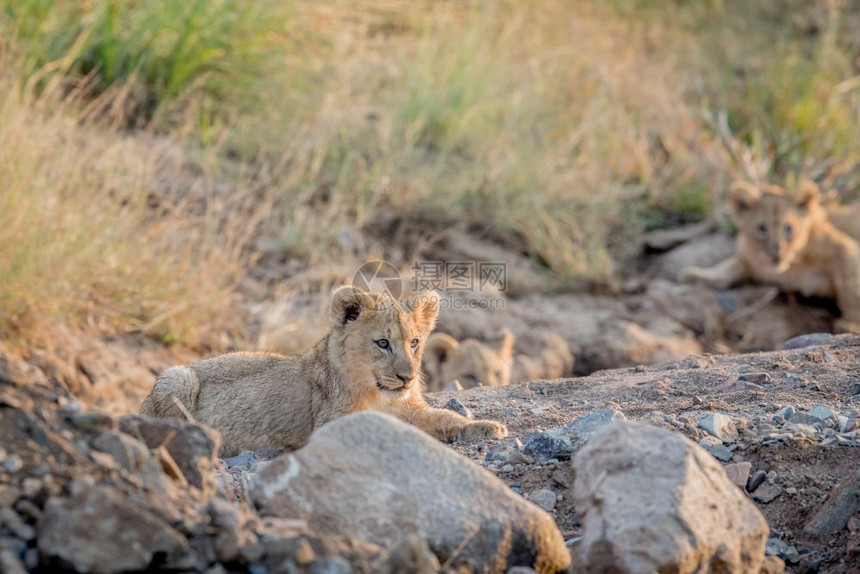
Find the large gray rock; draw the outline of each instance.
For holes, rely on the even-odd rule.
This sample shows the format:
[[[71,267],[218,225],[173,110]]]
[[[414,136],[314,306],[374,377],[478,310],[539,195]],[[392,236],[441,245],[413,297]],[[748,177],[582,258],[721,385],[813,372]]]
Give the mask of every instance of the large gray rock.
[[[122,496],[120,492],[105,486],[83,487],[73,498],[56,498],[48,500],[38,526],[40,553],[50,562],[69,565],[79,572],[105,573],[146,570],[157,556],[162,566],[184,568],[193,567],[187,540],[168,524]]]
[[[587,571],[635,573],[658,572],[760,572],[765,562],[764,551],[769,529],[763,515],[730,480],[713,457],[683,436],[664,429],[618,421],[592,437],[576,457],[575,503],[585,530],[579,552]]]
[[[387,415],[370,412],[362,412],[340,418],[322,427],[312,435],[306,448],[279,457],[259,472],[251,487],[251,498],[263,515],[306,520],[311,530],[362,539],[393,549],[410,536],[417,536],[426,541],[442,562],[469,565],[480,571],[501,572],[512,566],[529,566],[543,573],[566,571],[570,564],[570,557],[560,533],[549,515],[517,495],[494,476],[414,427]]]
[[[860,468],[850,475],[833,489],[826,500],[811,518],[804,529],[806,533],[819,536],[831,535],[844,529],[853,515],[860,510]]]
[[[621,412],[612,408],[605,408],[581,416],[575,419],[563,428],[571,435],[571,439],[581,444],[612,422],[618,420],[624,421],[627,417]]]

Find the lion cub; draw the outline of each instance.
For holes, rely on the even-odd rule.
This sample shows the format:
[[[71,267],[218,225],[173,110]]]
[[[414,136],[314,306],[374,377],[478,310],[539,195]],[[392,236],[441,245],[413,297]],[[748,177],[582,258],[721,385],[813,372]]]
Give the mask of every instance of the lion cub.
[[[424,368],[429,378],[425,391],[432,392],[443,390],[446,384],[457,379],[465,389],[477,386],[503,386],[515,382],[540,379],[553,379],[571,374],[574,358],[566,341],[555,333],[539,333],[524,343],[531,352],[514,354],[515,337],[509,329],[502,328],[503,338],[497,350],[474,339],[457,340],[449,335],[435,332],[428,340],[424,358]]]
[[[819,188],[813,182],[805,181],[792,191],[775,186],[758,187],[737,181],[730,190],[730,205],[739,229],[735,255],[711,268],[688,267],[682,271],[681,280],[698,281],[722,289],[743,281],[756,281],[775,285],[786,291],[799,292],[804,295],[835,298],[842,314],[836,325],[837,330],[860,332],[860,214],[855,207],[835,206],[826,210],[821,204]]]
[[[141,415],[152,417],[183,418],[183,407],[197,420],[218,430],[222,436],[221,456],[225,457],[266,446],[291,450],[303,447],[313,430],[329,421],[352,412],[371,409],[389,413],[420,428],[439,439],[448,441],[477,438],[500,438],[507,435],[506,428],[498,422],[482,420],[472,421],[453,412],[428,406],[422,396],[420,367],[426,339],[434,327],[439,308],[438,295],[434,292],[421,293],[412,303],[395,301],[388,296],[364,292],[352,287],[342,287],[333,294],[330,307],[330,333],[302,355],[288,357],[264,353],[231,353],[185,366],[173,367],[161,374],[140,408]]]

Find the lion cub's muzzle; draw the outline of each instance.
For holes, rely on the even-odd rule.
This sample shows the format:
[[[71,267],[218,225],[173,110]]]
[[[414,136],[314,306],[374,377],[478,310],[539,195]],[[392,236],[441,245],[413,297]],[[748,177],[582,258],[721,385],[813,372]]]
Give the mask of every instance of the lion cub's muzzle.
[[[415,378],[404,377],[398,374],[396,377],[383,377],[376,380],[376,385],[380,390],[394,392],[404,392],[411,387]]]

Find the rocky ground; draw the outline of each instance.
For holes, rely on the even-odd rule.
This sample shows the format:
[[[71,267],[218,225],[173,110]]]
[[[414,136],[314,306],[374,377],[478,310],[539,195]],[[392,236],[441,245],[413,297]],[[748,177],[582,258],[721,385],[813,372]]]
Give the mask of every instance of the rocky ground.
[[[764,514],[771,529],[768,551],[785,559],[790,572],[850,572],[860,565],[860,425],[860,336],[803,336],[786,343],[792,350],[729,356],[698,355],[675,363],[594,373],[587,377],[557,381],[539,381],[508,388],[491,388],[432,395],[431,402],[440,407],[455,398],[477,417],[504,420],[514,436],[504,445],[456,445],[457,450],[496,474],[513,489],[552,512],[566,540],[575,549],[583,531],[571,491],[576,475],[570,458],[593,431],[615,417],[638,421],[679,432],[710,451]],[[826,500],[841,485],[844,491],[830,509]]]
[[[506,422],[509,439],[446,446],[374,418],[344,419],[295,455],[277,458],[275,452],[248,453],[226,460],[216,459],[218,437],[191,423],[161,423],[88,411],[64,386],[46,381],[40,369],[4,355],[0,366],[0,570],[8,572],[72,570],[110,572],[150,568],[213,572],[344,572],[468,570],[470,564],[492,564],[495,572],[517,564],[555,572],[569,559],[575,571],[598,568],[597,556],[631,555],[624,529],[643,517],[634,513],[645,504],[696,541],[695,559],[732,565],[751,553],[754,571],[779,571],[780,561],[762,562],[761,550],[784,561],[789,572],[851,572],[860,562],[860,337],[820,335],[791,340],[784,351],[730,356],[699,355],[673,363],[594,373],[586,377],[430,395],[431,403]],[[660,530],[646,547],[655,561],[679,561],[688,550],[660,545]],[[727,521],[747,525],[727,532],[718,527]],[[668,493],[663,504],[651,504],[660,492]],[[646,525],[663,523],[650,515]]]

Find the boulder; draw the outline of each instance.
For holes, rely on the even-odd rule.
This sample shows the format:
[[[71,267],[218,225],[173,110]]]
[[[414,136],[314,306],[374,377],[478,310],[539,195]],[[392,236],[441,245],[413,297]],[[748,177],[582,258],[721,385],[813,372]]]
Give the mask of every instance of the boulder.
[[[819,536],[831,535],[844,529],[853,515],[860,510],[860,468],[846,478],[832,490],[829,496],[805,526],[804,531],[808,534]]]
[[[393,550],[412,535],[424,539],[441,562],[489,572],[504,572],[512,566],[529,566],[542,573],[563,572],[570,566],[570,557],[561,535],[551,517],[516,494],[491,474],[412,426],[383,413],[361,412],[337,419],[317,430],[303,449],[277,458],[258,473],[251,487],[251,499],[264,516],[305,520],[311,529],[332,535],[357,537]]]
[[[705,451],[681,435],[664,429],[618,421],[612,423],[590,440],[575,458],[575,503],[584,528],[580,556],[587,571],[632,573],[661,572],[681,573],[707,571],[758,573],[765,564],[764,552],[769,529],[763,515],[729,479],[721,466]]]
[[[216,431],[203,425],[170,419],[149,419],[137,416],[124,416],[119,421],[119,427],[122,432],[140,440],[150,449],[157,449],[163,446],[174,460],[188,483],[200,489],[207,497],[217,492],[217,483],[213,470],[217,452],[220,446],[220,437]]]
[[[192,568],[187,540],[167,523],[124,497],[117,491],[105,486],[90,486],[83,488],[72,498],[53,498],[46,503],[44,514],[38,524],[38,546],[43,557],[60,565],[67,564],[79,572],[101,573],[146,570],[157,557],[163,567]]]

